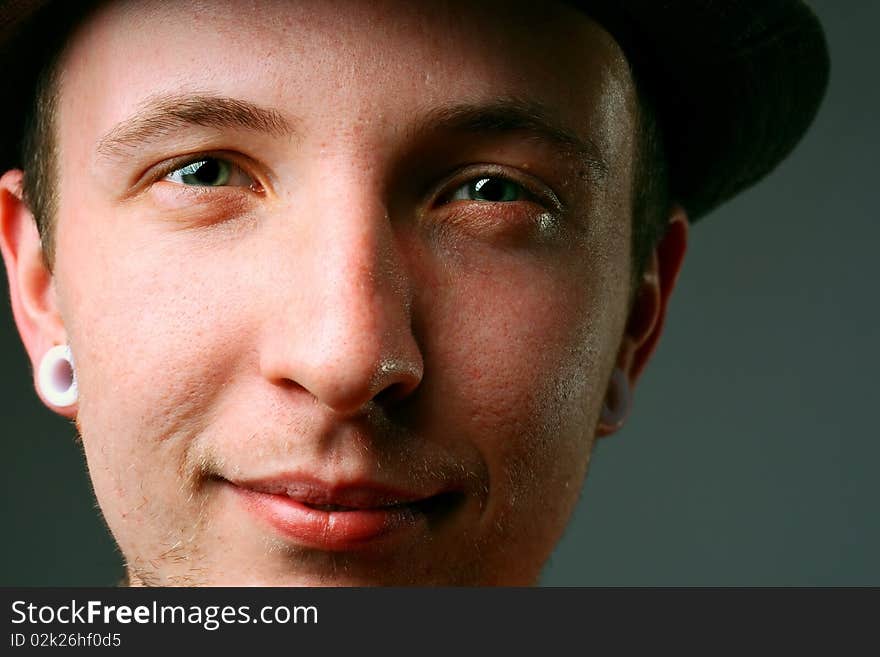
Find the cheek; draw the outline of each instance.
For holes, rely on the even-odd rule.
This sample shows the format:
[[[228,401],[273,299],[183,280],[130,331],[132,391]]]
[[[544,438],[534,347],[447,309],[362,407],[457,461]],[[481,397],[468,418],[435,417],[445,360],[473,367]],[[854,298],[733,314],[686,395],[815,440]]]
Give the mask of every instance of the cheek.
[[[146,243],[112,232],[87,240],[89,229],[84,225],[81,248],[71,239],[58,251],[66,256],[57,263],[65,322],[77,362],[80,390],[78,422],[97,497],[112,527],[117,531],[122,518],[129,524],[144,521],[174,509],[182,509],[181,469],[189,442],[211,422],[208,410],[216,406],[237,363],[232,345],[247,344],[247,302],[239,280],[236,285],[224,263],[174,252],[161,241]]]
[[[431,357],[443,389],[437,395],[460,419],[488,465],[492,495],[499,512],[518,504],[520,517],[529,518],[531,504],[544,504],[541,492],[568,491],[569,498],[575,499],[587,465],[607,376],[619,345],[622,300],[614,276],[588,264],[560,260],[549,266],[504,259],[488,273],[449,276],[431,302],[438,330]]]
[[[485,574],[488,582],[532,584],[561,536],[577,502],[589,462],[607,378],[619,347],[625,307],[624,256],[592,259],[582,256],[568,261],[497,260],[486,274],[462,274],[462,269],[444,279],[431,303],[436,338],[430,341],[426,369],[436,375],[427,385],[441,387],[428,394],[444,411],[435,419],[456,440],[469,440],[483,461],[488,495],[480,514],[478,537],[480,555],[492,566]]]

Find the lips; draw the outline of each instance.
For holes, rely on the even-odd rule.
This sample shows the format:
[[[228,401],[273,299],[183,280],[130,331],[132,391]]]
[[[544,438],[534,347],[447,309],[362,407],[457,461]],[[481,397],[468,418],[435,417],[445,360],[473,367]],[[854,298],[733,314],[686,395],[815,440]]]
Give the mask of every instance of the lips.
[[[428,532],[428,521],[448,511],[464,497],[460,492],[442,489],[425,493],[419,491],[393,488],[370,482],[354,482],[331,484],[304,477],[279,477],[268,480],[227,482],[248,511],[286,540],[303,547],[332,551],[340,551],[379,547]]]

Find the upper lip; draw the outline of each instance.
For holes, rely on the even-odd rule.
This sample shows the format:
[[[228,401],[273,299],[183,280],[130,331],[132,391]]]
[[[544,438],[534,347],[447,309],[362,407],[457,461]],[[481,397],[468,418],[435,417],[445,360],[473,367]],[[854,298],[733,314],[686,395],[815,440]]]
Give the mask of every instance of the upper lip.
[[[267,478],[240,480],[226,480],[238,487],[259,493],[285,495],[298,502],[309,505],[328,505],[358,509],[370,509],[415,503],[435,496],[446,491],[441,489],[425,492],[388,486],[377,482],[363,481],[340,481],[330,482],[302,475],[280,475]]]

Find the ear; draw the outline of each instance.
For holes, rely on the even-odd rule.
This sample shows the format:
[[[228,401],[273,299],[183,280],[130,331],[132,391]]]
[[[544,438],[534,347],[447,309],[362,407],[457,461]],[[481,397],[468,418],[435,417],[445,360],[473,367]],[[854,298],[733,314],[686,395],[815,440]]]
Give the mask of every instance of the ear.
[[[19,170],[9,170],[0,179],[0,251],[4,260],[9,284],[12,310],[15,322],[33,368],[35,389],[42,400],[49,408],[68,418],[75,418],[75,407],[55,407],[44,398],[37,383],[40,362],[51,347],[67,343],[67,336],[57,307],[52,275],[45,261],[40,237],[34,217],[23,200],[23,172]]]
[[[612,413],[604,414],[597,428],[597,437],[613,434],[623,426],[631,397],[631,393],[658,343],[663,327],[668,304],[683,263],[686,250],[689,227],[687,215],[681,206],[676,205],[671,209],[666,231],[653,250],[638,287],[634,292],[632,306],[615,366],[622,373],[611,377],[605,400],[606,408],[615,409]]]

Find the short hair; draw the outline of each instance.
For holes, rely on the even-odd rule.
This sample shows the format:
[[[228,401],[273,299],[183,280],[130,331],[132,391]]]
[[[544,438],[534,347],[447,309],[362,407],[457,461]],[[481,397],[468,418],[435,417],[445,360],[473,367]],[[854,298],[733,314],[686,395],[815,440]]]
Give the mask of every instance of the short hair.
[[[51,272],[55,254],[55,231],[59,202],[56,180],[58,173],[57,133],[55,128],[60,90],[60,60],[64,51],[66,35],[62,35],[50,50],[36,82],[30,111],[26,119],[20,159],[24,169],[23,193],[25,202],[33,214],[41,238],[45,263]],[[637,95],[637,108],[634,127],[636,144],[633,166],[633,186],[631,192],[631,292],[637,289],[653,249],[665,232],[671,203],[668,165],[657,108],[648,85],[641,80],[635,67],[630,62],[630,71]]]
[[[664,236],[669,224],[669,217],[673,201],[671,191],[669,167],[658,110],[651,93],[631,65],[631,74],[635,85],[637,97],[637,111],[635,131],[636,142],[635,159],[633,163],[632,216],[631,265],[631,285],[633,292],[637,289],[654,248]]]
[[[39,75],[31,111],[26,118],[20,158],[24,170],[23,197],[33,216],[41,239],[44,261],[50,271],[54,263],[55,237],[55,224],[58,212],[58,191],[56,183],[58,168],[58,154],[55,124],[59,93],[59,70],[56,57],[52,57],[49,63]]]

